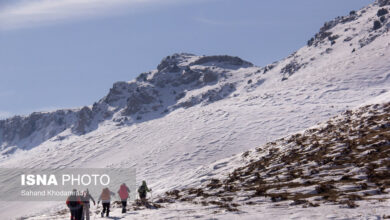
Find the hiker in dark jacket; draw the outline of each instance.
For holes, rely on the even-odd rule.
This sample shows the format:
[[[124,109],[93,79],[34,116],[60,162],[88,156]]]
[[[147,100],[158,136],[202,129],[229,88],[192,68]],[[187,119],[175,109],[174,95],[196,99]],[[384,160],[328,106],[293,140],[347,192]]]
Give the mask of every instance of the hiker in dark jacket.
[[[83,217],[82,219],[90,220],[90,216],[89,212],[90,206],[90,201],[91,199],[95,206],[96,204],[94,198],[91,196],[88,189],[86,189],[86,192],[85,190],[82,197],[83,207]]]
[[[66,203],[66,204],[70,210],[71,216],[70,220],[81,220],[82,216],[83,204],[81,200],[81,198],[78,194],[77,190],[75,188],[72,192],[72,194],[67,198]]]
[[[101,213],[101,217],[105,216],[104,215],[105,212],[107,217],[109,216],[110,209],[110,206],[111,196],[113,196],[116,194],[112,192],[107,188],[104,188],[99,198],[98,203],[98,205],[101,200],[102,202],[103,209]]]
[[[152,190],[153,189],[149,189],[147,186],[146,181],[143,181],[141,186],[138,189],[139,196],[141,200],[141,202],[145,204],[146,202],[146,198],[147,192],[151,192]]]
[[[129,197],[130,190],[129,189],[124,182],[120,187],[120,189],[118,191],[119,196],[121,200],[122,206],[122,213],[126,213],[127,200]]]

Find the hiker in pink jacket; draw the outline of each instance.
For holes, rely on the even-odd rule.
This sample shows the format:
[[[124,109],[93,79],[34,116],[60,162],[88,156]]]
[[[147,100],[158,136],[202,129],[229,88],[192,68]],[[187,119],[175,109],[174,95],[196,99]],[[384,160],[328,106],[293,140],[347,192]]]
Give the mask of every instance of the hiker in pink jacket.
[[[130,190],[129,189],[124,182],[120,187],[119,191],[118,192],[119,196],[121,200],[122,206],[122,213],[126,213],[127,200],[129,197]]]
[[[116,194],[112,192],[107,188],[104,188],[99,198],[98,204],[99,204],[101,200],[102,202],[103,209],[101,213],[101,217],[105,216],[104,215],[105,212],[106,214],[106,216],[109,217],[110,207],[111,196],[113,196]]]

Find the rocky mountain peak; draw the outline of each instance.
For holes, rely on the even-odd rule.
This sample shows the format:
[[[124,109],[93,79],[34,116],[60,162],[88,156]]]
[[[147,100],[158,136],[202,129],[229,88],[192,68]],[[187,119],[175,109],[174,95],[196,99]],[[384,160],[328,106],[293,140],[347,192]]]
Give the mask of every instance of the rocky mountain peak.
[[[165,113],[181,107],[189,107],[204,102],[210,102],[219,100],[229,95],[234,89],[234,85],[230,83],[223,83],[228,77],[226,73],[242,68],[246,68],[254,66],[249,62],[245,61],[240,58],[225,55],[213,56],[198,56],[186,53],[180,53],[171,55],[164,58],[155,70],[149,72],[141,73],[135,80],[128,82],[116,82],[110,90],[109,94],[100,101],[98,105],[107,105],[114,108],[112,115],[116,112],[121,112],[121,116],[132,117],[137,114],[136,118],[141,118],[143,114],[159,111]],[[188,100],[183,99],[186,95],[192,91],[199,90],[206,86],[211,86],[210,91],[206,90],[192,97]]]
[[[159,72],[164,71],[172,72],[176,72],[180,70],[179,66],[183,66],[188,65],[188,63],[197,58],[197,56],[193,54],[185,53],[176,53],[174,54],[163,58],[159,65],[158,64],[157,69]]]
[[[158,72],[178,72],[182,69],[187,69],[192,66],[196,65],[211,66],[218,66],[226,68],[237,66],[244,67],[249,67],[253,66],[253,64],[238,57],[231,56],[225,55],[203,56],[197,56],[193,54],[185,53],[177,53],[170,56],[165,57],[157,67]]]
[[[377,2],[381,8],[382,7],[388,5],[390,5],[390,0],[377,0]]]

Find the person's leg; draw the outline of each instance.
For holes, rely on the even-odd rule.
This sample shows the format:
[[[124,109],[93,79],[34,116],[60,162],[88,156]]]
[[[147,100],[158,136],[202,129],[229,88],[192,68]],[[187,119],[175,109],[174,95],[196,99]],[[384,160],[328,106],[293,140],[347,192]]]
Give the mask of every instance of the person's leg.
[[[123,201],[122,199],[122,213],[125,213],[126,211],[127,201],[125,200]]]
[[[73,209],[71,209],[71,218],[72,220],[76,220],[77,214],[77,210]]]
[[[103,217],[105,212],[106,212],[106,203],[102,203],[103,209],[101,213],[102,218]]]
[[[70,209],[71,215],[71,220],[75,220],[77,213],[75,209]]]
[[[81,207],[78,212],[78,218],[79,220],[83,220],[83,208]]]
[[[86,220],[90,220],[89,209],[89,207],[90,209],[89,204],[86,204],[84,207],[84,212],[83,212],[85,219]]]
[[[141,197],[141,201],[143,205],[145,205],[147,201],[146,200],[146,195],[143,194]]]
[[[81,206],[77,211],[77,215],[76,220],[82,220],[82,215],[83,217],[82,213],[83,215],[82,211],[83,213],[83,206]]]
[[[107,203],[107,212],[106,216],[109,217],[110,207],[110,203]]]
[[[145,205],[145,195],[143,193],[139,193],[139,197],[140,205]]]

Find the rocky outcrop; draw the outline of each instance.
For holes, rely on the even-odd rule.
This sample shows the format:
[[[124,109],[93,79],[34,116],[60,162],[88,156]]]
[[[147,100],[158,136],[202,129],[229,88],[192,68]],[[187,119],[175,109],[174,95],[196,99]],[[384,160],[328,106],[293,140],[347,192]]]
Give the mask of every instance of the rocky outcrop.
[[[157,67],[157,70],[160,72],[176,72],[180,71],[180,68],[178,67],[179,63],[181,63],[187,59],[191,57],[194,57],[195,55],[187,53],[182,53],[178,54],[174,54],[170,56],[165,57]]]
[[[236,90],[236,86],[232,83],[227,83],[212,89],[211,89],[203,93],[196,95],[198,96],[193,96],[189,99],[185,101],[181,102],[179,102],[175,105],[174,105],[172,109],[176,109],[181,107],[185,108],[189,108],[201,103],[206,105],[223,99],[227,97]]]
[[[390,0],[378,0],[378,3],[380,7],[387,6],[385,5],[390,5]]]
[[[180,79],[180,83],[179,81],[178,85],[183,84],[189,84],[195,82],[199,80],[202,74],[199,72],[193,70],[189,67],[187,67],[182,73]]]
[[[337,25],[339,24],[343,24],[356,20],[359,16],[355,11],[351,11],[349,15],[348,16],[344,16],[338,17],[330,21],[326,22],[325,22],[324,26],[320,28],[320,30],[314,37],[309,40],[307,44],[309,47],[312,46],[317,46],[327,41],[333,42],[339,37],[335,35],[334,36],[331,30],[333,28]]]
[[[28,149],[42,142],[55,136],[73,125],[73,119],[76,114],[74,111],[66,110],[57,110],[59,111],[44,113],[33,113],[28,116],[17,116],[7,119],[0,121],[0,152],[5,153],[2,151],[8,152],[5,148],[12,146],[18,146],[23,149]],[[30,140],[23,143],[22,144],[23,140]]]
[[[280,70],[283,75],[282,81],[289,79],[287,78],[289,77],[302,68],[303,68],[308,64],[306,63],[301,63],[296,60],[298,59],[294,59]]]
[[[77,134],[84,134],[88,131],[88,127],[91,125],[93,118],[93,113],[89,107],[83,107],[77,114],[77,119],[76,124],[72,129],[73,132]]]
[[[249,62],[245,61],[238,57],[234,57],[225,55],[221,56],[204,56],[190,64],[193,65],[203,65],[209,63],[223,63],[228,65],[237,66],[243,66],[248,67],[253,66],[253,64]]]
[[[143,106],[151,103],[156,100],[155,96],[159,95],[158,94],[157,90],[155,90],[150,87],[138,87],[135,91],[130,94],[126,101],[126,106],[124,110],[123,111],[123,115],[129,116],[138,112],[141,111]],[[147,110],[144,111],[147,112]]]

